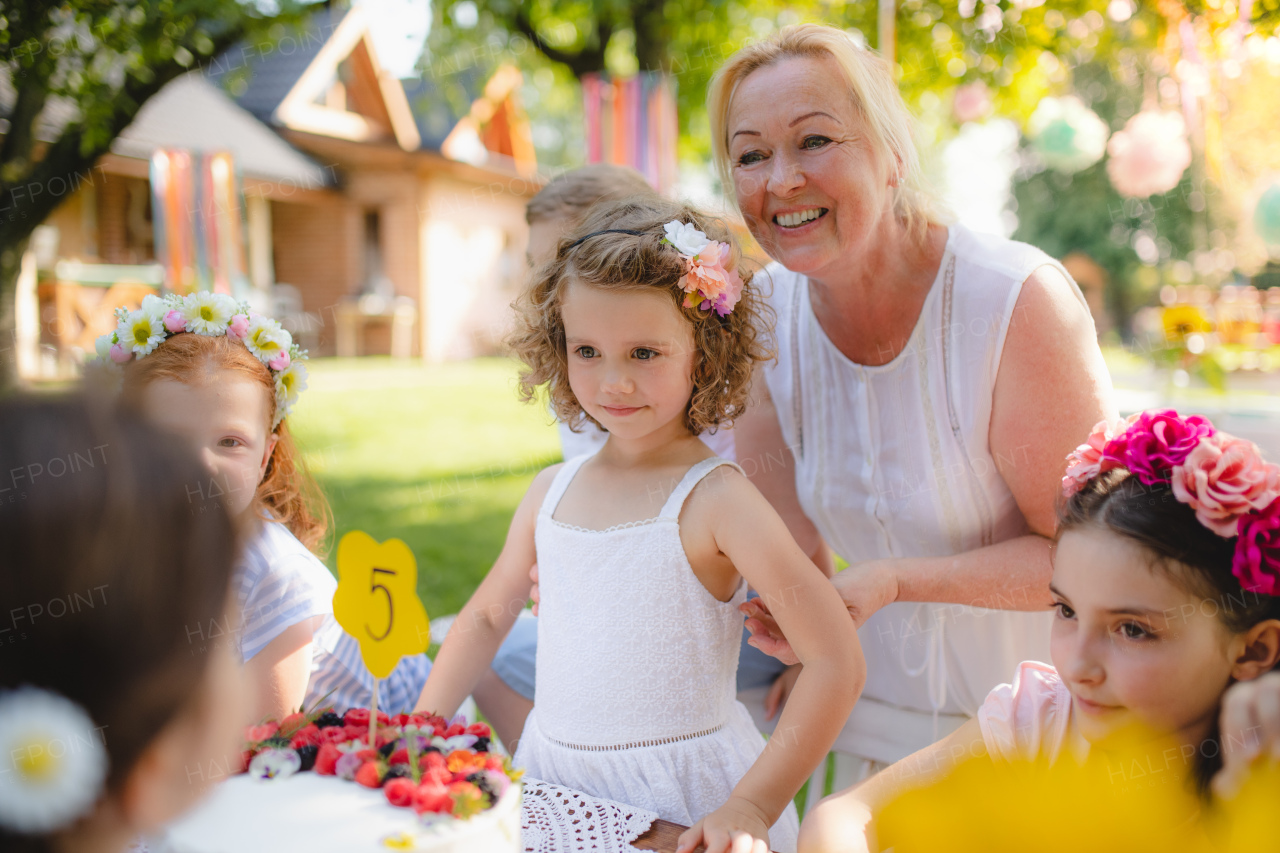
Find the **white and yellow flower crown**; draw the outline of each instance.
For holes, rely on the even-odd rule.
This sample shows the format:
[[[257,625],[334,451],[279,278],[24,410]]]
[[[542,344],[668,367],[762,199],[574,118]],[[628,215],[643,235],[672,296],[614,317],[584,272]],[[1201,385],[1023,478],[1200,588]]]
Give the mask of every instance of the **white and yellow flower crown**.
[[[306,368],[300,363],[309,356],[292,341],[291,334],[275,320],[253,312],[246,303],[238,302],[228,295],[209,292],[197,292],[186,296],[169,295],[162,298],[152,295],[144,297],[141,308],[133,311],[121,306],[115,310],[117,325],[115,330],[98,338],[96,342],[97,355],[105,365],[119,365],[147,356],[169,336],[186,332],[210,337],[225,336],[242,342],[271,372],[274,381],[277,407],[272,427],[273,431],[291,411],[301,391],[306,389]]]

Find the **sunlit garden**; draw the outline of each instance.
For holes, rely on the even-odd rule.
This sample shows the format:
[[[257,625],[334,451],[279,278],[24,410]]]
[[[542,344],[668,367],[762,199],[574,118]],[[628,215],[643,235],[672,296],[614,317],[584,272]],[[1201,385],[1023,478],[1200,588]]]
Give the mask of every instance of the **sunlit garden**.
[[[147,0],[0,4],[0,850],[24,853],[621,853],[1024,853],[1250,853],[1280,845],[1280,0],[668,0]]]
[[[515,396],[515,362],[503,359],[485,359],[431,368],[377,359],[315,361],[304,400],[291,426],[333,510],[333,541],[349,530],[364,530],[380,540],[396,536],[409,544],[418,560],[419,592],[430,616],[458,612],[496,558],[515,509],[535,473],[560,458],[558,435],[548,413],[534,404],[521,404]]]

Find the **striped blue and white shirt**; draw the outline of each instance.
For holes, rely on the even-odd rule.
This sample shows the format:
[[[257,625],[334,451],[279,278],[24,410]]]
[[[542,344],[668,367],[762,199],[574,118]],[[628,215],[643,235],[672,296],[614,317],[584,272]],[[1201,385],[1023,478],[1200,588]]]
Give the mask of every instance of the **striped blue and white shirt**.
[[[242,660],[248,662],[289,627],[318,615],[324,618],[314,635],[311,673],[305,699],[308,708],[321,700],[340,710],[370,706],[374,678],[363,662],[358,643],[344,632],[333,617],[332,600],[338,584],[328,569],[284,525],[274,521],[264,521],[258,534],[249,542],[238,568],[238,591],[242,617],[240,645]],[[432,666],[425,654],[404,657],[389,677],[379,682],[379,709],[391,714],[412,711]]]
[[[323,616],[332,621],[332,597],[338,586],[332,574],[282,523],[264,519],[257,533],[247,545],[237,568],[238,600],[241,610],[241,629],[240,646],[242,661],[247,663],[289,627],[316,616]]]
[[[331,705],[340,710],[356,707],[368,707],[371,703],[374,678],[363,662],[358,642],[348,634],[331,618],[316,634],[312,673],[307,692],[308,707],[323,700],[323,705]],[[392,715],[412,712],[431,670],[431,662],[424,653],[403,657],[388,678],[379,680],[379,709]]]

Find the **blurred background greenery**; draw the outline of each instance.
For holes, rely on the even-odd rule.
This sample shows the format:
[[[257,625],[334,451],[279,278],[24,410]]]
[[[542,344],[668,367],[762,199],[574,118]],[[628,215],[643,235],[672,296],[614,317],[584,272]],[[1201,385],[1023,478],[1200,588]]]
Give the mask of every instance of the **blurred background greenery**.
[[[559,439],[548,412],[539,405],[518,403],[514,390],[515,363],[504,359],[481,359],[424,369],[416,363],[379,358],[313,360],[308,385],[290,422],[309,466],[330,501],[335,521],[327,562],[333,570],[336,540],[349,530],[363,530],[379,540],[402,538],[417,555],[419,592],[430,617],[456,613],[481,581],[499,552],[514,511],[536,472],[560,459]]]

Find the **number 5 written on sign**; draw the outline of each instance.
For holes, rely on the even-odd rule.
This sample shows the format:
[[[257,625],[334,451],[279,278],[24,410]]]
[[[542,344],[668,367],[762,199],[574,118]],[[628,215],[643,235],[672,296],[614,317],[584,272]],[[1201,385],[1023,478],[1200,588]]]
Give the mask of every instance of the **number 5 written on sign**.
[[[342,537],[337,552],[339,583],[333,599],[334,615],[340,626],[359,643],[363,660],[376,679],[387,678],[402,656],[424,652],[429,642],[429,620],[417,593],[417,568],[413,553],[403,541],[394,538],[381,543],[361,531],[352,531]]]

